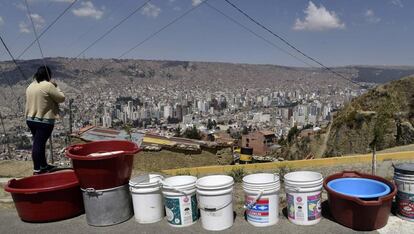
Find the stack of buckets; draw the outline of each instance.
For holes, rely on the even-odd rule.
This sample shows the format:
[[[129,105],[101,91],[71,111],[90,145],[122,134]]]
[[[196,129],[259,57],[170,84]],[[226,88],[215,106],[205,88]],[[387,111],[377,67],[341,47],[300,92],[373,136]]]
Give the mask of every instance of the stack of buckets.
[[[81,187],[86,217],[87,223],[93,226],[107,226],[117,224],[125,221],[129,219],[133,216],[132,202],[128,183],[131,173],[133,161],[133,155],[141,150],[134,142],[114,140],[112,141],[100,141],[77,145],[73,145],[67,148],[66,152],[66,156],[72,159],[73,166]]]
[[[404,164],[394,165],[394,180],[397,186],[398,190],[396,198],[397,208],[397,216],[405,220],[414,221],[414,163],[408,163]]]

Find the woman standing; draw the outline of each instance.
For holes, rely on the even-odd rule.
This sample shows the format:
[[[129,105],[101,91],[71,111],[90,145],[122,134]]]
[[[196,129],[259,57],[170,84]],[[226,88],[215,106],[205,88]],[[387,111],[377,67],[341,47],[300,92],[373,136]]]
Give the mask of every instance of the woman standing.
[[[57,167],[47,164],[45,151],[47,141],[53,131],[55,119],[58,114],[58,104],[65,101],[65,97],[62,91],[58,88],[56,83],[51,80],[52,74],[50,68],[46,66],[40,66],[34,76],[34,81],[30,84],[26,90],[26,108],[25,112],[27,124],[32,134],[33,138],[32,158],[34,166],[34,174],[40,174],[52,171]]]

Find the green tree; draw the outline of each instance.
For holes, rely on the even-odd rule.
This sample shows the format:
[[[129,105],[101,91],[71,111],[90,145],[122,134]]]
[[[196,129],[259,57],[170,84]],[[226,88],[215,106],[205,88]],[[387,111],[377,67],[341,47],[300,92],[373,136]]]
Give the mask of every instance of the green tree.
[[[175,132],[174,136],[176,137],[180,137],[181,135],[181,130],[182,130],[179,124],[178,126],[175,130],[174,132]]]
[[[201,134],[199,130],[197,129],[195,125],[192,126],[194,127],[188,128],[186,129],[183,135],[185,137],[191,139],[195,139],[200,140],[201,138]]]
[[[207,125],[207,129],[210,130],[213,128],[213,121],[212,123],[211,119],[208,119]]]
[[[298,135],[299,131],[299,128],[298,130],[297,125],[293,125],[295,126],[291,128],[288,133],[287,138],[288,143],[291,143],[294,138]]]

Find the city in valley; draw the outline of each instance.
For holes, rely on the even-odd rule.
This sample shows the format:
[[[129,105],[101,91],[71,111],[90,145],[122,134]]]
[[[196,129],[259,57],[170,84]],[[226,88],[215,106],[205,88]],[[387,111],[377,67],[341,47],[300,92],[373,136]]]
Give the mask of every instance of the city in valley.
[[[299,68],[268,65],[260,65],[166,61],[80,59],[71,64],[64,58],[51,58],[47,61],[56,69],[56,79],[60,87],[66,94],[66,102],[60,105],[60,119],[56,125],[53,135],[53,148],[55,160],[60,159],[64,161],[63,152],[69,141],[68,135],[70,128],[74,134],[88,125],[123,130],[127,127],[130,131],[168,137],[186,137],[212,141],[219,140],[208,136],[215,135],[221,138],[234,140],[235,144],[247,146],[241,137],[247,133],[264,132],[271,135],[266,145],[278,149],[280,141],[287,140],[288,134],[292,128],[305,129],[311,134],[327,127],[332,120],[334,113],[351,100],[365,92],[367,88],[375,86],[379,71],[388,71],[384,68],[344,67],[337,68],[338,72],[351,75],[360,85],[341,79],[322,69]],[[2,104],[4,123],[8,136],[2,135],[2,142],[9,141],[8,147],[13,151],[12,158],[19,160],[30,160],[31,136],[21,116],[22,112],[18,107],[24,105],[24,91],[30,80],[23,80],[10,62],[2,62],[0,66],[4,73],[14,79],[13,90],[4,85],[1,92],[5,94]],[[27,74],[34,73],[31,69],[40,60],[24,61],[22,68]],[[270,155],[276,159],[280,157],[275,152],[269,149],[256,149],[255,155]],[[7,144],[2,144],[1,158],[9,158]],[[196,128],[198,136],[190,136],[192,128]],[[406,67],[398,71],[412,72]],[[367,75],[361,76],[364,70]],[[7,76],[2,79],[6,82]]]

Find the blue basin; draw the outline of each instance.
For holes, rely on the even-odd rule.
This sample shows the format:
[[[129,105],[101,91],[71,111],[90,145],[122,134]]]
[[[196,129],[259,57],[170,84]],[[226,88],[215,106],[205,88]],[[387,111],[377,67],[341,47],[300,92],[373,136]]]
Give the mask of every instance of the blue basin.
[[[363,198],[375,198],[383,196],[389,194],[391,191],[390,187],[386,184],[382,182],[376,180],[363,178],[338,178],[340,179],[335,179],[327,183],[327,186],[334,191],[341,194],[354,197]]]

